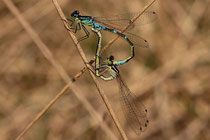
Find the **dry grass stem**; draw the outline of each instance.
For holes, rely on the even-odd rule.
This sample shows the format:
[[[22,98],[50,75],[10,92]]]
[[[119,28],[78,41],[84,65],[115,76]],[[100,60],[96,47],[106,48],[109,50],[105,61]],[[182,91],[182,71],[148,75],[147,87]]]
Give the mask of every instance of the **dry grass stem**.
[[[44,55],[51,63],[57,70],[63,79],[68,83],[63,89],[54,99],[50,101],[50,103],[46,105],[42,111],[36,116],[16,138],[17,140],[23,137],[23,136],[40,118],[43,115],[65,92],[72,83],[68,75],[63,68],[54,58],[52,54],[47,47],[41,40],[37,34],[27,22],[21,15],[20,13],[13,3],[9,0],[5,0],[4,2],[10,10],[15,16],[22,25],[27,32],[28,32],[30,36],[37,45],[41,51]],[[84,106],[91,112],[94,112],[94,115],[92,114],[100,123],[102,120],[102,118],[98,115],[96,111],[92,111],[95,110],[89,104],[87,100],[77,94],[76,93],[77,97],[81,100],[81,102],[85,104]],[[102,124],[102,128],[109,134],[109,136],[115,139],[115,137],[106,125]],[[71,88],[73,92],[74,90],[76,90]]]
[[[82,59],[84,63],[88,69],[91,76],[97,88],[99,93],[100,93],[100,95],[104,102],[112,118],[119,132],[123,139],[127,140],[127,135],[126,137],[125,133],[120,125],[118,120],[117,119],[116,115],[115,115],[113,110],[108,100],[108,99],[104,93],[104,92],[101,87],[101,86],[94,73],[93,74],[91,70],[92,68],[90,64],[89,64],[84,52],[83,51],[80,45],[77,40],[77,39],[72,32],[68,31],[69,34],[73,40],[74,43],[77,48]],[[61,9],[58,3],[57,4],[57,0],[52,0],[58,13],[60,16],[64,24],[67,26],[65,20],[66,22],[66,18]]]

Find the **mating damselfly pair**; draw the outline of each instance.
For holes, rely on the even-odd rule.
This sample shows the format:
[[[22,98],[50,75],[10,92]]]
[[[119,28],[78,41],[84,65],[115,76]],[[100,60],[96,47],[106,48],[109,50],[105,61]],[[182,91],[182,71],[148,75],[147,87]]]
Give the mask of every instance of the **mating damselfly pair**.
[[[96,52],[95,69],[95,74],[102,79],[107,81],[116,78],[119,84],[120,89],[120,93],[122,98],[124,110],[127,115],[127,120],[130,124],[131,128],[137,133],[144,131],[147,126],[149,122],[147,118],[147,110],[141,101],[137,100],[135,96],[130,90],[122,79],[119,73],[117,66],[124,64],[131,60],[134,56],[134,46],[149,47],[148,42],[142,38],[129,32],[122,33],[121,31],[126,24],[130,23],[131,19],[135,14],[130,14],[115,15],[108,17],[102,17],[84,16],[80,15],[79,11],[75,10],[69,17],[68,21],[72,22],[68,24],[71,26],[66,28],[75,33],[79,30],[83,30],[86,35],[78,39],[78,42],[88,38],[90,33],[88,31],[85,26],[89,26],[92,27],[92,31],[98,36],[98,40]],[[112,55],[108,58],[104,60],[102,59],[101,54],[102,45],[101,44],[102,36],[101,31],[107,31],[116,34],[126,40],[130,47],[131,51],[130,56],[122,60],[116,61]],[[146,12],[143,16],[143,18],[153,20],[157,17],[155,12]],[[108,74],[110,76],[107,76],[107,72]],[[145,21],[141,22],[144,23]]]

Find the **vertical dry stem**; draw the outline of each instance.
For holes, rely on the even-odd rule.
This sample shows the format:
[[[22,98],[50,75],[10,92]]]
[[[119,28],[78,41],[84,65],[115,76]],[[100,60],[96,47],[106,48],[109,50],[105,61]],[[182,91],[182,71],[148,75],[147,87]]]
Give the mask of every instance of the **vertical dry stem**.
[[[114,111],[113,111],[111,106],[106,96],[103,91],[99,82],[96,78],[96,76],[92,73],[91,68],[92,68],[90,64],[89,64],[84,52],[83,51],[77,39],[72,32],[68,31],[68,32],[72,39],[79,52],[80,55],[84,63],[88,69],[91,76],[97,88],[99,93],[103,100],[112,118],[121,136],[124,140],[127,140],[127,137],[125,133],[120,125],[118,120],[117,119],[116,115],[114,113]],[[66,21],[65,15],[63,13],[59,5],[56,0],[52,0],[54,5],[55,5],[55,7],[63,22],[65,26],[67,26],[65,21]]]

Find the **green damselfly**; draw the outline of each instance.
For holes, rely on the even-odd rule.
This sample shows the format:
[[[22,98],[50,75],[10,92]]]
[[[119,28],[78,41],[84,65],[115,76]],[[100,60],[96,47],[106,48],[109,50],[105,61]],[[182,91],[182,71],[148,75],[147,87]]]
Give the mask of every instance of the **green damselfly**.
[[[134,132],[138,134],[146,129],[149,123],[149,121],[147,118],[147,110],[144,105],[130,90],[127,85],[122,79],[119,73],[119,71],[117,67],[118,66],[113,63],[115,57],[111,56],[108,58],[103,62],[100,62],[104,60],[101,60],[101,38],[102,36],[100,30],[93,28],[92,27],[92,31],[97,34],[98,38],[97,50],[96,55],[96,62],[95,67],[96,71],[95,74],[102,79],[108,81],[106,80],[111,80],[115,78],[117,79],[117,82],[119,86],[119,90],[121,97],[122,101],[123,111],[125,112],[126,118]],[[107,72],[109,75],[110,76],[105,76],[106,74]]]

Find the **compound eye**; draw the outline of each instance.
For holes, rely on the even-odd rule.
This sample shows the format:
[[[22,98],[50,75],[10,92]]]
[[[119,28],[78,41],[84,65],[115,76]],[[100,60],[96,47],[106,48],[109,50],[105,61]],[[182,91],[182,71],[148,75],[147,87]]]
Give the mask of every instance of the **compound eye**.
[[[77,10],[74,12],[77,14],[79,14],[79,11]]]
[[[114,56],[111,55],[109,59],[111,61],[115,60],[114,59]]]
[[[78,10],[74,11],[71,15],[73,17],[78,17],[79,13],[79,11]]]

